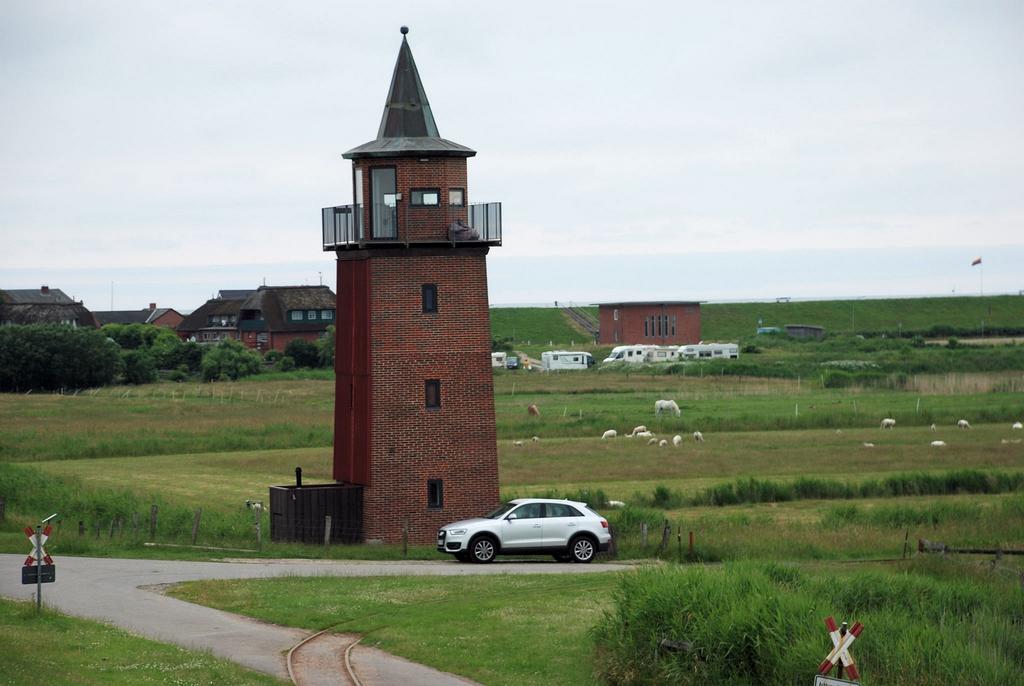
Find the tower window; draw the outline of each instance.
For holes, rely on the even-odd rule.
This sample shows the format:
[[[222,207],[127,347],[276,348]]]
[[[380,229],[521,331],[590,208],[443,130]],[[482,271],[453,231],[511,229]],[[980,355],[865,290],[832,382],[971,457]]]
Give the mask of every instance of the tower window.
[[[410,204],[413,206],[439,206],[440,202],[440,193],[439,189],[412,189],[410,192]]]
[[[422,313],[435,313],[438,311],[437,292],[437,288],[436,284],[424,284],[422,287]]]
[[[441,384],[440,380],[433,379],[435,380],[427,380],[425,383],[425,406],[429,409],[439,409],[441,406],[441,395],[440,390]]]
[[[443,509],[443,480],[437,479],[431,479],[427,481],[427,503],[428,509]]]
[[[458,188],[453,188],[448,190],[449,206],[464,206],[465,202],[464,189]]]

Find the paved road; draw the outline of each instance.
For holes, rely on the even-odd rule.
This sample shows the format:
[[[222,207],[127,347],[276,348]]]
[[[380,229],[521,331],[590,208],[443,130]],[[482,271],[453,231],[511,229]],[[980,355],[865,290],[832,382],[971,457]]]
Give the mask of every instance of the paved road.
[[[171,598],[158,592],[160,586],[189,580],[259,578],[282,576],[451,576],[482,574],[600,573],[624,569],[618,565],[579,565],[548,562],[508,562],[485,565],[467,565],[454,562],[268,561],[201,562],[72,557],[62,557],[57,560],[57,582],[43,586],[44,603],[67,614],[104,621],[152,639],[196,649],[203,649],[256,670],[287,679],[284,654],[310,633],[304,630],[277,626]],[[35,587],[20,584],[24,555],[0,554],[0,595],[20,599],[34,598]],[[388,683],[372,677],[375,672],[386,678],[388,654],[357,647],[352,663],[366,672],[363,684]],[[444,674],[436,671],[433,683],[445,683]],[[450,683],[467,683],[453,679]]]

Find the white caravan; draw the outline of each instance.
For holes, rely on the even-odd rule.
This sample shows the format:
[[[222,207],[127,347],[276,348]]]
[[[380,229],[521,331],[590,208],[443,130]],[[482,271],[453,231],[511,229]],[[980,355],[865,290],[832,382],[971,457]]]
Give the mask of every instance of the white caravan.
[[[491,359],[492,367],[497,368],[504,368],[506,364],[507,356],[507,352],[491,352]]]
[[[679,353],[679,348],[675,346],[651,346],[645,352],[644,361],[654,363],[671,362],[677,360]]]
[[[619,362],[636,363],[642,363],[646,361],[646,354],[647,350],[658,346],[636,345],[625,345],[614,347],[607,357],[603,361],[603,363]]]
[[[738,344],[730,343],[702,343],[680,346],[678,354],[680,358],[689,360],[700,359],[738,359],[739,355],[739,349]]]
[[[542,367],[544,371],[563,370],[585,370],[594,364],[594,358],[590,353],[577,351],[544,351],[541,356]]]

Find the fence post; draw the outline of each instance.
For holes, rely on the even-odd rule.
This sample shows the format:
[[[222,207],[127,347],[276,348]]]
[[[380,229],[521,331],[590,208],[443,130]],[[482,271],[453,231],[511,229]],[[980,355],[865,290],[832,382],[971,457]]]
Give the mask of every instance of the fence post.
[[[261,512],[262,508],[254,508],[255,514],[255,530],[256,534],[257,550],[262,551],[261,523]]]
[[[100,536],[101,525],[99,521],[97,521],[93,523],[94,537],[98,539]]]
[[[156,532],[157,528],[157,523],[158,507],[155,503],[151,506],[150,519],[150,533],[149,537],[151,541],[155,541]]]
[[[115,527],[116,519],[116,517],[111,519],[110,524],[108,537],[109,539],[113,539]]]
[[[664,522],[664,527],[663,529],[661,542],[658,549],[658,554],[660,555],[665,552],[669,543],[669,539],[671,531],[670,525],[667,519]]]
[[[645,551],[648,541],[648,525],[646,521],[640,523],[641,546]]]
[[[324,540],[323,542],[325,546],[329,545],[331,537],[332,519],[330,515],[325,516]]]
[[[401,525],[401,555],[404,559],[409,557],[409,517],[406,517],[406,523]]]
[[[689,555],[692,560],[694,553],[694,532],[690,530],[689,535]]]
[[[0,496],[0,522],[5,521],[5,499]]]
[[[80,538],[84,537],[85,533],[85,524],[83,520],[79,520],[78,525],[78,532],[79,538]]]
[[[195,512],[191,541],[192,545],[196,545],[199,530],[202,511],[202,508],[198,508]]]
[[[618,557],[618,531],[613,525],[609,524],[610,542],[608,556],[614,559]]]
[[[138,538],[140,525],[139,524],[139,513],[136,511],[132,511],[132,534],[133,538]]]

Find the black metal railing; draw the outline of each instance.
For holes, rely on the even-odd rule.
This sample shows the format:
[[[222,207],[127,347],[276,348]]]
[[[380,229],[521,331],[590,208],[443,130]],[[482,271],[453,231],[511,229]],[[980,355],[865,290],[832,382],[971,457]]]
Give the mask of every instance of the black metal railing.
[[[322,208],[322,244],[325,251],[347,246],[356,246],[374,242],[409,242],[406,236],[399,235],[398,207],[389,205],[373,205],[368,213],[362,205],[349,205]],[[446,238],[454,242],[482,242],[500,245],[502,238],[502,214],[500,202],[468,205],[465,223],[454,222]],[[456,231],[460,223],[462,227],[468,227],[468,231]],[[414,241],[419,242],[436,242],[432,241]],[[445,240],[439,237],[438,241]]]

